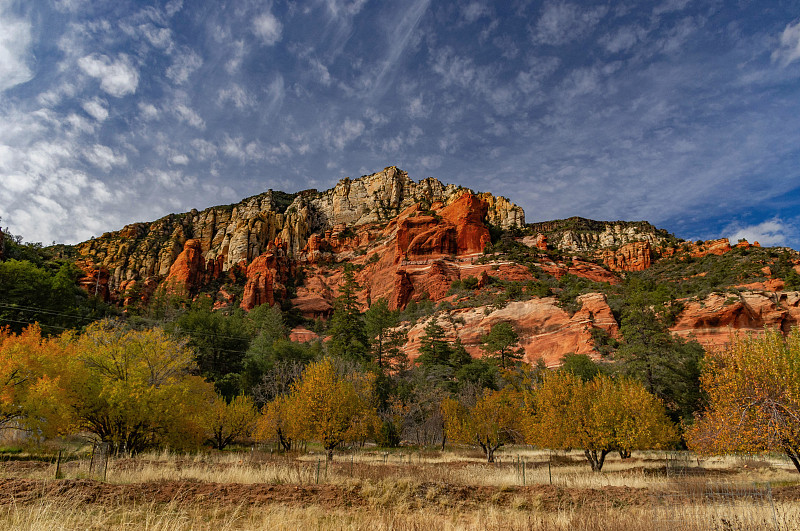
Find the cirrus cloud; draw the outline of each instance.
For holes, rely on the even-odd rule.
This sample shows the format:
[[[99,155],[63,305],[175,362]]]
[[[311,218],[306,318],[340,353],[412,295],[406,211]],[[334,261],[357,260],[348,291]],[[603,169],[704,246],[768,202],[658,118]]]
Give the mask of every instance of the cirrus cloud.
[[[122,54],[116,61],[105,55],[96,53],[80,58],[77,65],[89,76],[99,79],[101,89],[113,96],[120,97],[135,93],[138,84],[139,76],[138,71],[131,65],[127,56]]]
[[[28,64],[31,58],[31,22],[14,16],[11,12],[11,2],[3,0],[0,3],[0,92],[33,79],[33,72]]]

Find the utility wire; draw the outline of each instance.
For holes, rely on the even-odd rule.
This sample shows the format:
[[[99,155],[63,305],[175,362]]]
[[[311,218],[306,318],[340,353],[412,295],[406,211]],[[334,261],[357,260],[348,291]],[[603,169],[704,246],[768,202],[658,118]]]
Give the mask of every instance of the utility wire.
[[[83,317],[30,306],[0,303],[0,308],[4,308],[45,314],[89,321],[97,320],[89,317]],[[200,336],[243,341],[249,341],[247,337],[241,337],[221,335],[210,332],[190,331],[180,327],[174,327],[172,331],[176,333],[190,336]],[[43,327],[54,328],[64,330],[68,330],[71,328],[46,324],[35,321],[24,321],[6,318],[0,316],[0,320],[6,322],[31,325],[38,324]],[[214,351],[234,353],[247,354],[247,351],[229,349],[215,348]],[[202,348],[197,346],[195,348]]]

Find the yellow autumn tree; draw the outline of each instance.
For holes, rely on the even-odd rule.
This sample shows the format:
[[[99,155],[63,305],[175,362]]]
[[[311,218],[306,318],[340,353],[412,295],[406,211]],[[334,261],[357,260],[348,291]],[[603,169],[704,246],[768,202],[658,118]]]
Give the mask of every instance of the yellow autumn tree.
[[[701,380],[702,387],[709,397],[707,409],[688,430],[686,436],[689,447],[698,452],[712,454],[739,453],[755,453],[769,451],[784,452],[800,473],[800,331],[795,327],[785,339],[778,330],[766,330],[763,335],[735,335],[726,349],[707,353]]]
[[[213,391],[211,384],[194,375],[197,371],[192,352],[181,342],[170,338],[162,329],[132,330],[110,322],[101,322],[90,325],[84,333],[73,340],[72,358],[61,375],[62,399],[70,406],[74,423],[78,428],[96,434],[102,441],[111,443],[115,450],[135,453],[152,446],[195,447],[203,442],[205,431],[200,418]]]
[[[663,404],[636,381],[624,378],[615,379],[601,374],[587,382],[570,373],[559,372],[546,375],[543,382],[533,395],[530,404],[532,413],[527,428],[527,442],[546,448],[582,448],[593,471],[600,471],[608,454],[614,450],[628,455],[631,450],[669,447],[677,441],[677,430],[667,417]]]
[[[54,435],[58,431],[56,427],[63,428],[67,423],[68,411],[63,401],[55,398],[60,393],[62,384],[60,374],[69,363],[69,341],[57,337],[43,338],[38,325],[31,325],[17,335],[6,328],[0,329],[0,429],[5,428],[27,429],[34,434],[42,436]]]
[[[236,396],[229,402],[219,395],[215,395],[208,400],[206,407],[201,414],[200,421],[205,429],[208,438],[216,449],[222,450],[237,439],[248,437],[252,434],[256,426],[257,410],[251,397],[243,396]]]
[[[487,458],[487,462],[494,462],[494,455],[497,449],[505,445],[523,440],[523,424],[524,410],[522,397],[510,385],[498,391],[485,389],[472,406],[467,406],[452,398],[445,399],[442,404],[445,434],[451,441],[480,446]]]
[[[289,400],[292,414],[298,419],[299,427],[297,431],[300,438],[318,440],[326,452],[328,461],[333,459],[333,451],[339,444],[349,441],[358,441],[376,432],[381,425],[374,406],[375,398],[375,374],[355,372],[340,376],[331,358],[325,358],[320,361],[310,364],[304,371],[299,381],[294,384]]]
[[[280,395],[263,407],[261,413],[257,419],[254,435],[256,439],[261,441],[277,439],[284,451],[290,451],[296,443],[302,436],[302,421],[296,414],[296,405],[293,398],[288,395]]]

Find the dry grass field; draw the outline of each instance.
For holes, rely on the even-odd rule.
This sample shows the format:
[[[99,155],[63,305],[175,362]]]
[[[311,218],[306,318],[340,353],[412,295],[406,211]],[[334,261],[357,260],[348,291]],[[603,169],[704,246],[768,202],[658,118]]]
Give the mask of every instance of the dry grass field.
[[[338,454],[334,462],[326,465],[321,453],[287,455],[261,450],[192,455],[158,453],[109,460],[103,481],[102,472],[89,473],[89,457],[70,455],[60,464],[61,479],[55,479],[57,465],[18,454],[0,464],[0,529],[29,530],[76,529],[130,529],[163,530],[314,529],[395,530],[472,529],[611,530],[800,529],[800,476],[780,457],[698,459],[693,456],[641,452],[624,461],[612,455],[601,473],[592,473],[580,452],[556,453],[511,447],[500,454],[500,463],[486,464],[481,454],[470,451],[362,451]]]

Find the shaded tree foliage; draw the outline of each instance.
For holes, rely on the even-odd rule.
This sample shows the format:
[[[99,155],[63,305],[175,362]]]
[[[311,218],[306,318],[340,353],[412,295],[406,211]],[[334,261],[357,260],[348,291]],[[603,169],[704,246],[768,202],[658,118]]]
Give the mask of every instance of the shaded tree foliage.
[[[699,380],[704,350],[696,341],[688,341],[674,337],[652,309],[644,307],[631,307],[625,312],[620,329],[625,340],[614,355],[619,362],[619,372],[642,381],[647,390],[662,399],[671,417],[675,421],[691,419],[693,414],[702,407],[703,399]]]

